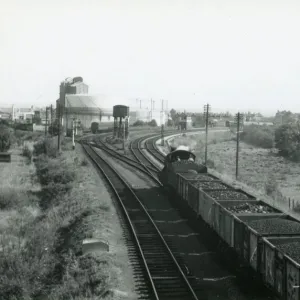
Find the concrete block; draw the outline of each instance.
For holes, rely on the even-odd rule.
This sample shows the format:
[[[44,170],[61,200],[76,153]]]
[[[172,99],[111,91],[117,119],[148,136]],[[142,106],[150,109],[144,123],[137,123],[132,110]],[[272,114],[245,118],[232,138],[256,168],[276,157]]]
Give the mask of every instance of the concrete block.
[[[82,250],[84,254],[87,253],[103,251],[109,252],[109,246],[107,242],[100,239],[84,239],[82,245]]]

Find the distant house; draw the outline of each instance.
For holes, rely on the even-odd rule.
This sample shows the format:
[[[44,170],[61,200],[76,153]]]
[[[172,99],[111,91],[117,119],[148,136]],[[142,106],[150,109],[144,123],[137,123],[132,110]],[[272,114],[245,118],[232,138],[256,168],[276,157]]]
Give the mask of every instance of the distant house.
[[[11,119],[11,114],[6,112],[0,111],[0,119],[2,119],[6,120]]]
[[[13,119],[19,121],[32,121],[33,118],[35,113],[34,112],[33,106],[30,107],[32,108],[13,108]]]

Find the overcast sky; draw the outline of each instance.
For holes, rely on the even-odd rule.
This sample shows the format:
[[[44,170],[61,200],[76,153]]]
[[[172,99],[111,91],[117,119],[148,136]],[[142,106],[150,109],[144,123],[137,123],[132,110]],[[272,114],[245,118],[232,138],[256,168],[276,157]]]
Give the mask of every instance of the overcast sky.
[[[208,102],[216,109],[229,109],[242,110],[250,108],[264,112],[271,112],[282,109],[300,112],[300,0],[204,0],[135,0],[91,0],[85,1],[69,0],[0,0],[0,83],[1,95],[0,106],[15,105],[22,106],[54,104],[58,97],[60,81],[68,77],[81,76],[90,87],[90,93],[99,93],[129,98],[152,98],[156,100],[167,99],[170,107],[202,110],[203,105]]]

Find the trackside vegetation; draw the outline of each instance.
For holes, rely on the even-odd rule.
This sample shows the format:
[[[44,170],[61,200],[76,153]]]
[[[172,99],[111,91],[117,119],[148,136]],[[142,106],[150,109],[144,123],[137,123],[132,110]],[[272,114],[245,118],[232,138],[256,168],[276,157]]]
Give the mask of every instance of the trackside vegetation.
[[[31,181],[41,188],[24,190],[19,186],[0,186],[0,210],[5,210],[10,213],[9,220],[5,226],[0,226],[0,299],[15,300],[24,299],[28,300],[35,299],[59,300],[66,299],[111,299],[111,290],[117,282],[117,277],[113,272],[114,268],[111,255],[107,253],[82,253],[82,241],[86,238],[94,237],[95,226],[101,228],[103,221],[99,216],[110,211],[110,205],[102,202],[93,194],[82,191],[82,174],[88,174],[89,161],[85,158],[81,159],[72,150],[70,141],[64,140],[62,144],[62,152],[58,153],[54,138],[39,138],[32,146],[24,145],[20,155],[28,158],[27,164],[35,172],[31,173]],[[91,216],[98,215],[98,221],[91,222]]]
[[[251,145],[263,148],[269,149],[276,148],[279,155],[293,161],[298,162],[300,161],[300,126],[299,122],[297,123],[292,123],[286,124],[279,126],[265,126],[255,125],[245,126],[241,135],[241,140]]]

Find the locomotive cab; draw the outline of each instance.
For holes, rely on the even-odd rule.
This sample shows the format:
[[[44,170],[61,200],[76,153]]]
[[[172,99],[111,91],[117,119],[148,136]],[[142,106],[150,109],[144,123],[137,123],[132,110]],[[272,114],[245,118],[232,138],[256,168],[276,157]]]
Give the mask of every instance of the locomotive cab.
[[[172,164],[177,161],[191,161],[195,162],[196,156],[191,152],[184,150],[175,150],[167,155],[165,161],[165,166],[169,168],[169,164]]]
[[[160,173],[159,178],[165,185],[169,185],[176,186],[176,174],[181,173],[179,174],[188,173],[207,173],[207,169],[206,166],[200,164],[195,162],[197,157],[191,152],[185,149],[177,147],[177,149],[171,152],[165,157],[164,166],[163,170]]]

